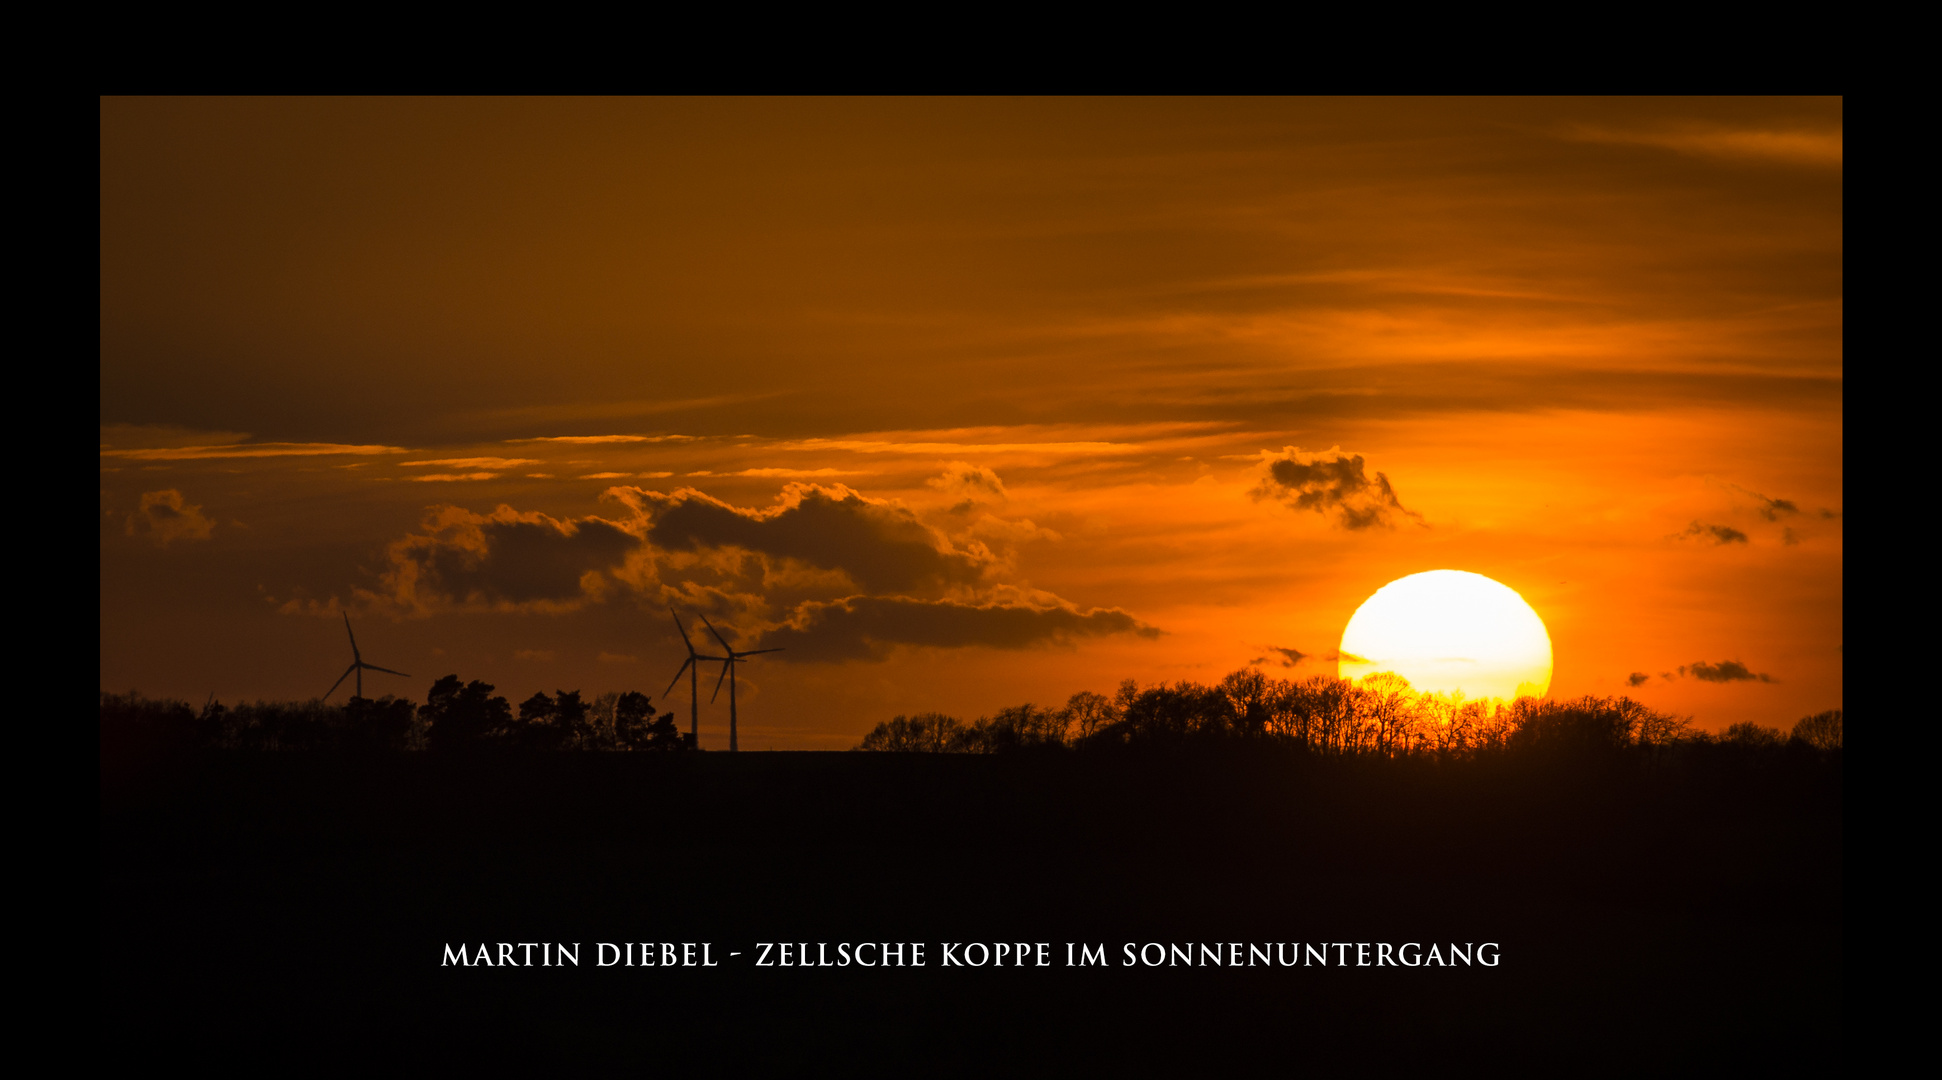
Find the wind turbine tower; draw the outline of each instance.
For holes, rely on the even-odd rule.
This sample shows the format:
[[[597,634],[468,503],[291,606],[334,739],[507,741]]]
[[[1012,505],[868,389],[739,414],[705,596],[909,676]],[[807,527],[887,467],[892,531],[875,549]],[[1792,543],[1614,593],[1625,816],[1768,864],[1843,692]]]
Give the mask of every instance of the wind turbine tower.
[[[701,661],[727,662],[724,658],[701,655],[697,653],[672,607],[670,612],[681,635],[689,655],[663,695],[664,699],[670,694],[678,683],[681,674],[689,673],[691,682],[691,714],[690,741],[698,750],[698,666]],[[733,726],[731,722],[731,748],[733,748]]]
[[[363,662],[348,620],[348,615],[344,614],[344,619],[347,633],[353,653],[353,662],[320,700],[326,700],[345,679],[355,674],[355,697],[363,698],[361,683],[362,671],[366,669],[407,677],[407,673],[398,672],[371,664]]]
[[[738,750],[737,739],[737,722],[734,671],[735,664],[750,656],[784,650],[777,648],[736,652],[705,618],[701,616],[703,622],[728,655],[723,661],[724,667],[711,701],[718,696],[723,678],[727,679],[730,690],[730,752]]]

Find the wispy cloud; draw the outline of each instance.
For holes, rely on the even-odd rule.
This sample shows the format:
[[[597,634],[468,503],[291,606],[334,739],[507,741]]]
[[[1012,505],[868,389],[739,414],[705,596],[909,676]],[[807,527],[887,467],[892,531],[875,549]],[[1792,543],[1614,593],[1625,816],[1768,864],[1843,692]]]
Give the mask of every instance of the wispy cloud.
[[[486,471],[457,474],[453,473],[443,473],[422,475],[408,478],[417,482],[440,482],[481,481],[495,479],[500,473]]]
[[[811,453],[832,451],[973,459],[1000,455],[1041,459],[1119,457],[1148,454],[1162,450],[1191,450],[1211,442],[1229,442],[1238,421],[1222,419],[1128,424],[1028,425],[866,432],[841,437],[785,440],[774,443],[771,449]]]
[[[741,477],[802,479],[828,477],[868,475],[860,470],[842,470],[828,467],[816,469],[752,468],[729,472],[717,472],[705,470],[690,472],[685,475],[692,477]],[[670,473],[642,474],[667,477]]]
[[[501,470],[524,466],[541,465],[543,461],[536,459],[512,459],[496,457],[467,457],[430,460],[410,461],[399,463],[407,467],[434,466],[465,469],[490,469]]]
[[[1841,129],[1735,128],[1691,122],[1626,129],[1578,124],[1565,129],[1564,136],[1574,141],[1654,147],[1689,155],[1722,159],[1762,160],[1797,165],[1839,168],[1843,162],[1843,142]]]
[[[938,455],[962,455],[974,453],[1014,453],[1018,452],[1069,455],[1121,454],[1138,452],[1143,448],[1130,444],[1107,442],[997,442],[991,443],[900,441],[861,439],[806,439],[778,444],[778,449],[804,451],[840,450],[861,453],[892,453]]]
[[[1790,499],[1770,497],[1735,483],[1721,481],[1722,485],[1727,489],[1755,500],[1758,514],[1767,522],[1777,522],[1781,517],[1800,513],[1797,503]]]
[[[1695,520],[1679,536],[1684,537],[1698,537],[1718,546],[1735,543],[1748,544],[1749,540],[1747,534],[1740,530],[1729,526],[1719,525],[1705,525]]]
[[[614,401],[594,401],[565,404],[524,406],[485,411],[481,416],[493,421],[568,422],[576,420],[611,420],[743,404],[783,396],[790,391],[774,391],[760,394],[726,395],[673,400],[653,399]],[[569,440],[577,437],[555,437]]]
[[[517,438],[504,440],[509,444],[544,442],[590,445],[598,444],[633,443],[651,443],[675,441],[697,441],[702,437],[686,435],[671,434],[654,436],[630,435],[558,436]]]
[[[129,449],[122,450],[105,448],[100,449],[100,456],[150,461],[341,455],[376,455],[409,453],[409,449],[393,446],[320,443],[270,442],[264,443]]]

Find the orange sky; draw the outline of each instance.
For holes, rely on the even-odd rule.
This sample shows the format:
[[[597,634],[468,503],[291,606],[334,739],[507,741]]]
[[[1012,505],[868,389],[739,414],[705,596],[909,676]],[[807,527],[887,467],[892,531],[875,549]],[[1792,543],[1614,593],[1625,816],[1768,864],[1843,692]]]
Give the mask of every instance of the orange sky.
[[[1717,729],[1741,719],[1780,725],[1842,702],[1841,107],[1839,100],[108,100],[101,112],[101,687],[193,698],[303,698],[321,692],[348,661],[336,612],[350,612],[369,660],[414,674],[366,686],[416,697],[445,672],[490,680],[516,701],[537,690],[663,689],[683,656],[663,606],[672,600],[783,652],[745,669],[743,746],[843,747],[892,713],[937,709],[968,716],[1136,680],[1212,679],[1252,661],[1277,676],[1318,674],[1354,607],[1389,579],[1440,567],[1481,572],[1517,589],[1548,623],[1556,654],[1553,696],[1626,692]],[[703,711],[703,745],[725,744],[726,701]],[[1753,677],[1708,681],[1690,672],[1729,660]]]

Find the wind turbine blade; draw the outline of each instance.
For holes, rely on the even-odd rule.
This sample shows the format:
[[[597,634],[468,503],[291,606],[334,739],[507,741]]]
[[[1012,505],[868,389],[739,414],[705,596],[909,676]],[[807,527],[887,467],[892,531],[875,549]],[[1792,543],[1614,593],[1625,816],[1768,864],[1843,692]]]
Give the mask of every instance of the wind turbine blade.
[[[674,677],[669,686],[663,693],[663,699],[667,698],[673,691],[678,683],[681,676],[687,672],[688,668],[694,664],[695,660],[691,657],[689,660],[685,661]]]
[[[357,669],[358,665],[354,662],[340,677],[325,694],[319,700],[327,700],[330,695],[347,678]]]
[[[360,666],[366,669],[398,675],[404,677],[410,677],[407,673],[399,672],[369,664],[364,664],[360,663]]]
[[[733,654],[733,649],[705,617],[705,615],[700,616],[710,632],[728,653]]]
[[[717,699],[723,682],[726,678],[729,671],[732,666],[733,661],[726,661],[723,663],[722,674],[718,678],[717,685],[711,698],[711,705]]]
[[[350,643],[353,651],[355,661],[361,658],[355,641],[354,634],[348,621],[348,613],[342,613]]]
[[[766,653],[770,653],[784,651],[782,647],[773,648],[758,650],[754,650],[737,654],[738,658],[756,655]]]
[[[695,655],[695,651],[685,629],[679,621],[678,616],[670,605],[670,613],[673,618],[678,631],[681,635],[691,658]]]

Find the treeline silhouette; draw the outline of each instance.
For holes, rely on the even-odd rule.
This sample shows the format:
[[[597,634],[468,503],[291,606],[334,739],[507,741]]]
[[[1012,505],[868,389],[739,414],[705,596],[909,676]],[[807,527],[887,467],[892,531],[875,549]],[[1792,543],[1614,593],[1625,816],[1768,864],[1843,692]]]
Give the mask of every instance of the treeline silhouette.
[[[1690,719],[1655,710],[1629,698],[1588,696],[1567,700],[1466,700],[1459,695],[1418,692],[1399,676],[1380,672],[1356,682],[1324,675],[1300,681],[1274,679],[1247,667],[1212,685],[1184,681],[1143,687],[1125,679],[1112,698],[1086,690],[1072,695],[1061,709],[1022,704],[970,722],[936,712],[894,717],[866,734],[856,749],[863,751],[984,754],[1039,750],[1100,750],[1250,743],[1330,756],[1467,758],[1510,752],[1577,755],[1622,752],[1658,754],[1682,748],[1720,746],[1755,751],[1836,752],[1842,748],[1842,711],[1832,710],[1801,719],[1787,732],[1751,723],[1734,724],[1717,737],[1698,730]]]
[[[345,703],[260,701],[229,706],[212,699],[199,709],[179,700],[146,698],[137,692],[100,694],[100,730],[103,752],[137,755],[196,749],[252,751],[431,751],[443,753],[490,751],[684,751],[694,747],[688,736],[677,729],[672,711],[656,715],[648,696],[635,691],[609,692],[587,701],[579,690],[536,693],[515,708],[488,683],[448,675],[434,682],[423,705],[393,695],[373,700],[354,696]]]
[[[649,710],[646,695],[558,693],[508,700],[487,683],[440,679],[426,699],[219,706],[102,695],[101,978],[111,1037],[136,1052],[255,1062],[359,1033],[358,1054],[391,1038],[435,1070],[451,1071],[455,1047],[542,1046],[535,1067],[560,1071],[562,1050],[620,1032],[638,1068],[640,1016],[706,1047],[747,1042],[746,1018],[758,1016],[785,1047],[756,1071],[790,1073],[803,1046],[847,1044],[857,1017],[878,1018],[900,1061],[927,1062],[969,1030],[1058,1032],[1071,1053],[1027,1059],[1086,1075],[1114,1048],[1150,1066],[1154,1032],[1211,1032],[1173,1072],[1239,1074],[1288,1049],[1288,1017],[1305,1018],[1301,1060],[1368,1072],[1374,1046],[1417,1046],[1392,1072],[1528,1053],[1529,1032],[1559,1032],[1562,1072],[1596,1059],[1643,1075],[1715,1050],[1729,1068],[1841,1058],[1843,928],[1841,716],[1830,712],[1782,732],[1749,725],[1709,739],[1683,720],[1619,698],[1477,704],[1412,693],[1397,682],[1277,681],[1246,670],[1212,685],[1172,682],[1013,708],[970,722],[933,714],[889,720],[863,741],[891,753],[753,754],[626,752],[678,745],[672,717]],[[737,941],[935,941],[974,934],[995,941],[1503,940],[1503,967],[1425,971],[1230,969],[966,971],[930,969],[683,972],[678,994],[639,981],[655,973],[593,967],[596,940]],[[585,969],[555,973],[444,969],[434,943],[498,940],[586,941]],[[1676,1024],[1668,993],[1722,1003]],[[303,964],[270,947],[295,926],[307,934]],[[1245,1060],[1207,1066],[1211,1043],[1246,1046]]]
[[[1088,690],[1073,694],[1059,709],[1024,703],[969,722],[937,712],[895,717],[865,734],[856,750],[904,753],[997,754],[1036,751],[1182,750],[1198,746],[1253,746],[1325,756],[1460,759],[1507,753],[1578,755],[1629,752],[1651,756],[1709,745],[1747,752],[1839,752],[1842,747],[1842,710],[1805,716],[1788,731],[1742,722],[1715,736],[1697,730],[1690,718],[1657,711],[1625,696],[1566,699],[1476,700],[1415,690],[1401,677],[1379,673],[1356,682],[1322,675],[1299,681],[1273,679],[1252,668],[1235,671],[1214,685],[1183,681],[1142,686],[1128,678],[1111,698]],[[685,751],[695,748],[669,711],[657,715],[647,694],[610,691],[588,701],[579,690],[535,694],[515,707],[489,683],[447,675],[432,685],[423,706],[399,697],[353,698],[344,703],[260,701],[229,706],[212,699],[200,709],[181,701],[103,692],[100,705],[102,752],[138,756],[194,749],[249,751],[428,751],[437,752]]]

